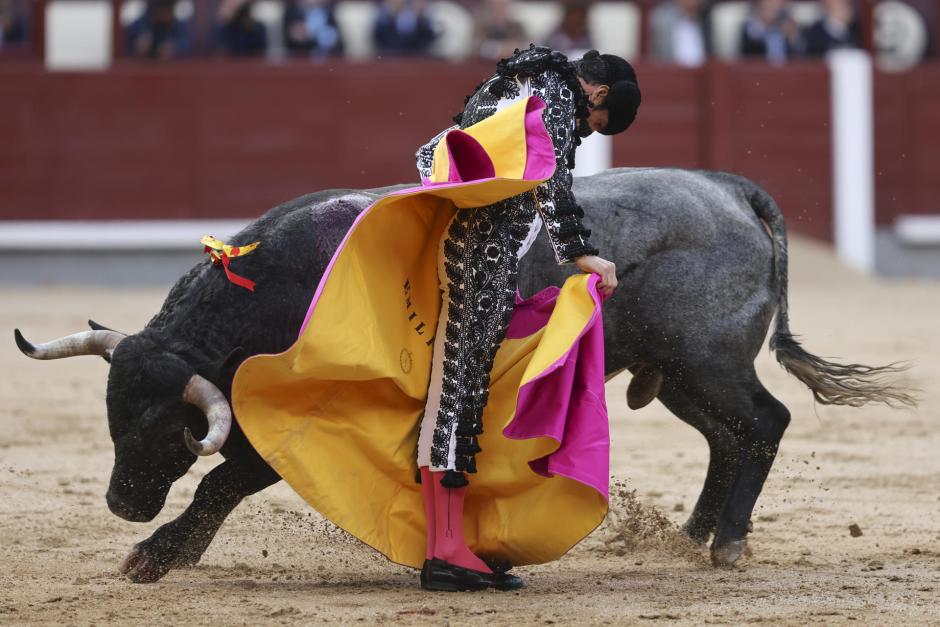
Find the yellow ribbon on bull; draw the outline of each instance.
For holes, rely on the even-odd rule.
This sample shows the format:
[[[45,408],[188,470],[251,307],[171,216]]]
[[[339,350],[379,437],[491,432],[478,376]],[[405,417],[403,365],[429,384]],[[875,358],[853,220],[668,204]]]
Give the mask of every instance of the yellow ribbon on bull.
[[[253,292],[255,287],[256,283],[233,272],[230,268],[231,259],[248,255],[260,245],[260,241],[244,246],[232,246],[210,235],[206,235],[199,241],[205,246],[204,252],[208,253],[214,265],[222,265],[227,278],[232,283]]]
[[[200,242],[208,248],[207,252],[214,261],[221,262],[223,255],[231,258],[248,255],[260,245],[260,241],[244,246],[232,246],[210,235],[206,235],[201,238]]]

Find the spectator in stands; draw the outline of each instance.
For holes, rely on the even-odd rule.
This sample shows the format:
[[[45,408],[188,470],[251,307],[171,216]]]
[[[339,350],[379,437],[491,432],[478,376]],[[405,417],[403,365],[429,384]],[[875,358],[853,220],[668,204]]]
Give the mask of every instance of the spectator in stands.
[[[486,0],[478,14],[475,41],[475,48],[479,57],[490,60],[497,60],[511,56],[517,48],[527,48],[529,43],[523,26],[511,16],[512,0]]]
[[[710,51],[710,39],[709,6],[705,0],[667,0],[654,8],[651,14],[651,46],[653,58],[659,61],[676,64],[685,67],[696,67],[705,63]]]
[[[221,0],[217,13],[217,26],[216,37],[218,44],[230,56],[256,56],[266,53],[268,43],[266,26],[252,16],[252,8],[255,0]]]
[[[861,37],[858,19],[850,0],[823,0],[822,5],[824,16],[807,29],[804,35],[807,56],[823,56],[827,51],[837,48],[856,48],[861,46]]]
[[[175,15],[176,0],[148,0],[144,13],[126,28],[126,54],[133,57],[163,60],[188,56],[192,47],[192,39],[188,23],[177,19]]]
[[[24,18],[16,4],[13,0],[0,0],[0,47],[21,44],[26,41],[26,31]]]
[[[569,56],[581,56],[573,53],[582,53],[594,48],[590,35],[588,25],[588,5],[586,0],[569,0],[565,3],[563,19],[558,29],[549,37],[547,44],[550,48],[560,51]]]
[[[436,35],[431,21],[426,12],[426,0],[381,0],[373,27],[373,40],[378,53],[389,56],[397,56],[404,55],[415,56],[428,54]]]
[[[773,64],[782,64],[789,58],[802,52],[802,45],[800,29],[789,13],[788,8],[789,0],[757,0],[752,15],[742,26],[740,45],[741,55],[745,57],[761,57]]]
[[[294,0],[286,3],[283,26],[285,44],[290,53],[310,55],[320,57],[342,54],[344,49],[343,41],[335,16],[335,0]]]

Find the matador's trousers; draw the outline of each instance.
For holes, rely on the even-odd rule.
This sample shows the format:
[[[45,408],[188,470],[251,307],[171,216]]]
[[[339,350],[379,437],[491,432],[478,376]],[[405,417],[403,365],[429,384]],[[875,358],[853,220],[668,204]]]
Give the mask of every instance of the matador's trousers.
[[[529,250],[541,227],[542,221],[535,207],[534,190],[485,207],[459,209],[443,232],[438,253],[438,267],[442,304],[433,345],[432,365],[427,400],[418,443],[418,466],[427,466],[436,471],[449,470],[475,472],[475,454],[481,451],[476,438],[483,431],[482,414],[487,401],[491,370],[496,353],[505,335],[515,301],[519,260]]]

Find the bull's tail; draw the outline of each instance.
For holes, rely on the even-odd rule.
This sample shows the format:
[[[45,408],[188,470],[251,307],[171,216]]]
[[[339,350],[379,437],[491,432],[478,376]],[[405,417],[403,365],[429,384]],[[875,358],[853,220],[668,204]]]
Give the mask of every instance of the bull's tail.
[[[773,198],[758,186],[751,184],[748,194],[751,207],[769,229],[774,248],[774,269],[778,295],[778,304],[774,329],[769,344],[781,366],[809,388],[819,403],[858,407],[870,402],[880,402],[893,407],[916,406],[915,390],[888,381],[885,377],[907,370],[910,366],[905,363],[895,363],[878,367],[859,364],[842,364],[825,360],[805,350],[789,329],[788,306],[788,254],[786,229],[782,213]]]

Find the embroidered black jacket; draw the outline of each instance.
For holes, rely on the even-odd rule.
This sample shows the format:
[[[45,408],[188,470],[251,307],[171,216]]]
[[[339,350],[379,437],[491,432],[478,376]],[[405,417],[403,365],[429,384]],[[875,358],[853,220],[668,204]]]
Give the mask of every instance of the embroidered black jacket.
[[[418,150],[416,156],[418,169],[423,178],[430,177],[434,148],[447,131],[457,128],[465,128],[494,114],[501,100],[512,100],[533,95],[541,97],[547,104],[542,117],[555,149],[556,169],[553,177],[528,194],[534,201],[549,236],[558,264],[572,264],[577,256],[595,255],[599,252],[589,241],[590,230],[582,224],[583,211],[576,201],[571,190],[575,151],[581,140],[576,130],[579,120],[587,117],[586,97],[566,56],[545,47],[531,47],[499,62],[496,74],[479,85],[466,100],[464,111],[454,119],[457,124],[441,132]]]

